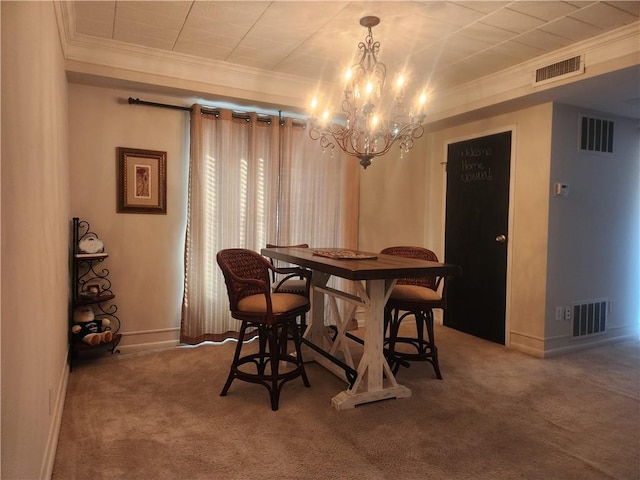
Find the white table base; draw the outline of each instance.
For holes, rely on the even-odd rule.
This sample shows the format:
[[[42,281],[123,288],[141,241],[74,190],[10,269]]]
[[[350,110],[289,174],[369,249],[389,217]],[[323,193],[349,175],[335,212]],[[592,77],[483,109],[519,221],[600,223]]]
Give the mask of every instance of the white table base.
[[[337,290],[326,286],[330,275],[314,271],[311,316],[304,338],[325,350],[331,355],[342,360],[347,365],[355,369],[346,334],[347,328],[354,316],[358,306],[363,307],[365,312],[364,352],[357,367],[357,378],[352,386],[332,398],[332,405],[338,410],[349,409],[361,404],[394,398],[405,398],[411,396],[411,390],[397,383],[384,355],[383,349],[384,329],[384,307],[392,288],[395,284],[395,280],[368,280],[365,287],[361,281],[354,281],[357,291],[357,295]],[[344,370],[330,360],[309,348],[305,353],[305,358],[315,361],[349,383]],[[329,303],[338,333],[332,342],[324,323],[324,295],[329,297]],[[350,304],[347,315],[342,319],[337,304],[337,298]]]

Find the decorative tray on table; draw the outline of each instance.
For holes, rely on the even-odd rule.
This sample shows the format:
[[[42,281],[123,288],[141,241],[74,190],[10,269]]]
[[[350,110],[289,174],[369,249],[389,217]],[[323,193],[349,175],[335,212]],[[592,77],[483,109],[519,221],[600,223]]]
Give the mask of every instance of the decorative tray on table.
[[[353,260],[372,259],[376,259],[377,255],[370,254],[349,250],[332,250],[328,251],[318,250],[313,251],[313,255],[321,256],[333,259],[346,259]]]

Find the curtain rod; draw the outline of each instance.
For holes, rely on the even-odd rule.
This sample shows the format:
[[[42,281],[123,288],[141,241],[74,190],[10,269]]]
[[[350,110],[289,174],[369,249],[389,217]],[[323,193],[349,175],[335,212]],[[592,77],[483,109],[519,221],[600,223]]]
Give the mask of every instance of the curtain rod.
[[[128,97],[128,104],[138,104],[172,109],[183,110],[191,112],[192,108],[190,107],[174,105],[145,101],[138,99],[140,98],[136,98]]]
[[[192,107],[160,103],[141,100],[138,98],[128,97],[128,104],[136,104],[156,107],[180,110],[192,112]],[[236,111],[232,111],[232,118],[250,120],[250,116],[246,113]],[[211,107],[202,107],[202,113],[218,116],[219,114],[219,110]],[[258,114],[257,120],[259,121],[271,123],[271,115],[262,114]],[[306,126],[306,122],[297,119],[293,119],[293,124],[301,126]],[[279,122],[282,126],[283,122],[282,111],[279,111]]]

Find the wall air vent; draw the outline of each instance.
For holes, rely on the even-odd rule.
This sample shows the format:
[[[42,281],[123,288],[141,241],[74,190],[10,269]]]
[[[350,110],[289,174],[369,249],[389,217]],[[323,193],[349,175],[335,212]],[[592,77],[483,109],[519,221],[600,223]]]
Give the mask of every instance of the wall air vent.
[[[582,55],[579,55],[545,66],[539,68],[534,72],[533,79],[533,85],[539,85],[559,80],[584,73],[584,59]]]
[[[572,304],[572,319],[573,323],[572,334],[572,338],[590,336],[606,332],[606,322],[609,309],[609,303],[608,299],[599,299],[590,301]]]
[[[583,151],[605,153],[613,153],[613,145],[614,121],[582,115],[580,117],[580,140],[579,149]]]

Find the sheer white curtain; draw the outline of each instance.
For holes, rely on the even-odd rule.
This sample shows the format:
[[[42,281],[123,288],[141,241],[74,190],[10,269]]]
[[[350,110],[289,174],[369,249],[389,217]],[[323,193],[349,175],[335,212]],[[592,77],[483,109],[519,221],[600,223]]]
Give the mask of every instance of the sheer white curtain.
[[[223,277],[216,262],[216,253],[223,248],[246,248],[258,251],[267,243],[305,242],[316,247],[334,246],[357,247],[357,220],[359,189],[359,173],[357,161],[324,154],[301,127],[293,126],[291,120],[287,118],[280,127],[277,116],[268,121],[258,121],[258,116],[252,113],[245,118],[235,118],[230,110],[220,110],[217,115],[203,114],[200,105],[193,105],[191,117],[191,148],[187,229],[185,249],[185,272],[181,330],[181,342],[191,344],[209,340],[216,341],[237,337],[238,322],[230,317],[227,293]]]
[[[273,243],[282,245],[302,243],[307,243],[313,247],[357,248],[358,238],[359,166],[357,159],[348,157],[341,152],[323,153],[317,141],[312,140],[304,127],[292,125],[291,119],[286,119],[282,142],[283,148],[282,167],[280,175],[280,190],[278,234]]]

